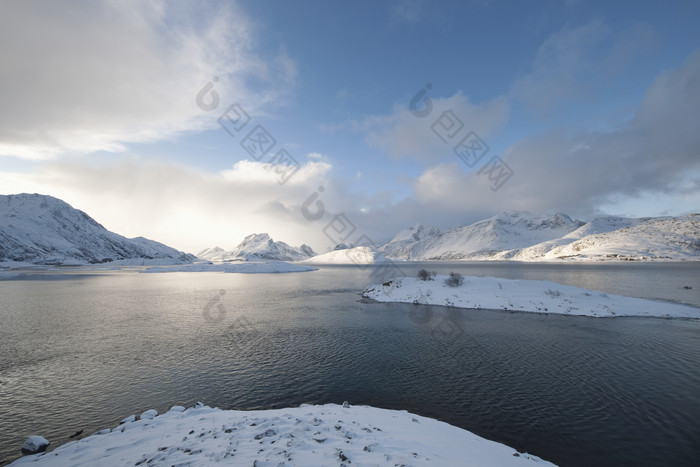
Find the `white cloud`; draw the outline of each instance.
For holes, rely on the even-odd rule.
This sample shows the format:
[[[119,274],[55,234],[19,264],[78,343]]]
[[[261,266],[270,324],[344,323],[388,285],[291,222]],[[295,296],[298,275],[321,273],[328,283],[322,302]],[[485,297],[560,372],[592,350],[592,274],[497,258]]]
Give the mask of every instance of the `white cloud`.
[[[584,100],[589,102],[595,94],[601,91],[613,76],[619,73],[653,45],[655,34],[654,28],[647,24],[636,23],[615,31],[602,20],[594,20],[584,25],[576,27],[565,26],[548,37],[540,46],[533,61],[531,71],[514,82],[510,95],[538,113],[545,113],[574,100]]]
[[[505,152],[504,159],[516,174],[496,193],[490,192],[487,177],[463,173],[457,163],[437,165],[424,172],[415,183],[414,189],[419,202],[445,212],[468,212],[472,210],[499,211],[517,209],[539,212],[556,210],[584,217],[592,215],[602,206],[612,206],[633,198],[658,196],[670,200],[679,198],[696,199],[700,192],[700,134],[697,130],[697,109],[700,105],[700,48],[682,66],[660,75],[648,89],[634,117],[612,131],[569,134],[562,130],[554,130],[519,142]]]
[[[225,180],[231,182],[242,185],[255,185],[272,186],[279,185],[282,175],[274,164],[243,160],[236,163],[232,169],[222,171],[221,174]],[[309,161],[293,173],[284,183],[290,186],[307,186],[315,180],[321,180],[330,171],[331,167],[329,163],[321,161]],[[311,158],[311,154],[307,157]]]
[[[88,213],[107,228],[126,236],[145,236],[194,253],[204,248],[217,245],[231,249],[245,236],[254,232],[268,232],[276,239],[294,244],[309,243],[317,247],[326,246],[321,222],[312,223],[303,217],[299,207],[320,186],[324,187],[323,197],[329,212],[334,207],[340,208],[345,195],[340,192],[342,186],[330,180],[331,165],[321,161],[309,161],[281,186],[274,167],[262,162],[242,161],[219,174],[212,174],[164,161],[145,160],[137,157],[123,157],[116,161],[99,160],[97,156],[90,159],[80,159],[40,162],[36,171],[28,173],[0,173],[1,193],[36,192],[55,196]]]
[[[266,61],[256,55],[254,47],[255,27],[235,3],[203,4],[128,1],[118,2],[99,1],[43,2],[29,0],[5,2],[0,20],[0,56],[4,57],[0,77],[0,154],[30,159],[50,158],[62,153],[86,153],[100,150],[123,151],[125,143],[157,141],[187,131],[213,127],[216,112],[205,113],[195,104],[195,96],[215,76],[220,79],[216,86],[222,101],[246,98],[246,109],[255,109],[276,100],[280,92],[270,84],[288,86],[296,75],[296,65],[283,51]],[[259,86],[252,91],[246,80],[253,76]]]
[[[57,196],[93,215],[108,228],[128,236],[144,235],[189,251],[217,245],[230,249],[249,233],[266,231],[274,237],[296,245],[305,242],[322,251],[333,243],[322,231],[335,215],[344,213],[356,228],[350,242],[364,234],[378,243],[389,239],[397,230],[419,221],[444,227],[469,222],[504,210],[561,211],[584,219],[597,213],[601,206],[630,209],[625,200],[654,198],[684,202],[676,207],[685,213],[700,194],[700,134],[696,130],[696,109],[700,107],[700,49],[681,66],[660,75],[649,88],[632,119],[612,131],[569,134],[558,129],[518,142],[502,155],[515,174],[497,193],[492,191],[487,176],[467,172],[458,161],[434,164],[413,182],[414,196],[393,203],[392,193],[358,194],[353,191],[353,181],[334,177],[331,164],[317,155],[307,156],[305,165],[283,186],[268,163],[242,161],[219,174],[210,174],[165,162],[123,158],[115,162],[99,161],[100,157],[39,163],[38,173],[0,174],[2,192],[36,191]],[[319,201],[322,206],[320,219],[308,219],[301,212],[304,202],[316,213]]]
[[[307,154],[307,158],[311,160],[323,161],[327,161],[328,160],[326,156],[320,153],[314,152]]]
[[[404,106],[396,105],[391,115],[369,117],[356,127],[367,133],[367,143],[379,148],[396,158],[408,157],[425,162],[432,162],[454,158],[453,148],[454,144],[447,144],[433,131],[432,126],[442,113],[451,110],[463,125],[462,133],[475,132],[488,143],[488,138],[502,129],[509,119],[510,107],[505,97],[499,97],[480,105],[472,103],[469,98],[459,92],[448,98],[430,98],[432,102],[432,113],[420,119]],[[422,101],[420,110],[424,109]]]
[[[424,4],[424,0],[396,0],[391,8],[391,15],[393,20],[402,23],[413,24],[419,21],[423,17]]]

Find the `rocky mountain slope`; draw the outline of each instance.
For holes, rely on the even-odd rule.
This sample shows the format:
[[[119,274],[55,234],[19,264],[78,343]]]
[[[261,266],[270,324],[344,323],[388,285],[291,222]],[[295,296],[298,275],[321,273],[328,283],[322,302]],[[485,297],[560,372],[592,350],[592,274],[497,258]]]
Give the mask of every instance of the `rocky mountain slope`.
[[[444,231],[431,227],[419,225],[400,232],[388,243],[378,249],[382,254],[392,259],[409,260],[469,260],[490,259],[500,252],[524,248],[561,237],[581,227],[582,222],[573,220],[563,213],[550,216],[537,216],[522,212],[512,212],[497,215],[470,225],[457,227]]]
[[[695,214],[686,216],[632,219],[608,217],[595,219],[568,235],[554,241],[537,245],[508,254],[512,259],[529,261],[566,259],[591,260],[700,260],[700,215]]]
[[[197,257],[210,261],[299,261],[307,259],[317,254],[307,245],[302,245],[299,247],[293,247],[284,242],[279,241],[275,241],[266,233],[260,234],[252,234],[246,237],[234,250],[226,251],[219,247],[209,248],[198,253]]]
[[[595,218],[589,222],[574,221],[563,213],[552,216],[537,216],[522,212],[501,214],[470,225],[457,227],[444,231],[421,225],[399,232],[391,241],[379,248],[380,252],[391,259],[400,260],[510,260],[533,261],[576,260],[672,260],[676,261],[700,260],[700,215],[694,214],[679,217],[629,218],[609,216]]]
[[[0,262],[22,262],[49,265],[92,264],[110,262],[119,262],[131,264],[176,264],[192,262],[195,257],[154,241],[141,237],[130,239],[109,231],[85,213],[54,197],[36,194],[19,194],[17,195],[0,195]]]

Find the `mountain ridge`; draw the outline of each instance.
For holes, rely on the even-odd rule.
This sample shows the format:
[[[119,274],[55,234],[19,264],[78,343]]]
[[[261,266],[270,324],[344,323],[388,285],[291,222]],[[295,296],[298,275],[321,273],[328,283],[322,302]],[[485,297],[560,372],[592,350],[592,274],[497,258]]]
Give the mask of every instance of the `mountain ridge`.
[[[691,261],[700,260],[700,214],[689,214],[684,216],[632,218],[613,216],[599,216],[587,222],[575,220],[561,213],[550,216],[540,216],[521,211],[498,214],[488,219],[442,231],[436,228],[420,224],[400,232],[390,241],[378,248],[380,252],[393,260],[412,261],[447,260],[515,260],[519,261],[602,260],[662,260]]]
[[[565,214],[556,214],[552,216],[538,216],[520,211],[502,213],[469,225],[463,225],[442,231],[436,228],[419,224],[399,233],[389,242],[379,248],[380,252],[389,258],[405,260],[451,260],[486,259],[498,252],[523,248],[545,241],[561,237],[581,226],[583,222],[573,220]],[[413,235],[408,234],[412,229]]]
[[[301,261],[317,255],[308,245],[303,244],[299,247],[293,247],[282,241],[275,241],[266,233],[258,234],[254,233],[247,236],[231,251],[227,251],[219,247],[208,248],[199,252],[196,257],[204,260],[221,262],[242,261]]]
[[[419,223],[397,232],[391,240],[378,248],[374,255],[364,254],[362,262],[380,262],[386,259],[405,261],[475,260],[554,261],[570,260],[593,261],[635,260],[646,261],[700,261],[700,213],[677,216],[634,218],[614,216],[599,216],[587,222],[574,220],[565,214],[537,215],[522,211],[502,213],[472,224],[443,229]],[[0,263],[12,262],[51,265],[96,264],[106,263],[134,265],[191,263],[197,259],[226,262],[243,261],[304,261],[319,256],[306,244],[294,248],[283,241],[274,241],[266,232],[247,235],[231,252],[218,247],[202,250],[196,257],[144,237],[127,238],[109,231],[87,214],[59,199],[46,195],[24,193],[15,195],[0,195]],[[335,247],[337,251],[353,247],[342,244]]]
[[[84,212],[74,208],[60,199],[47,195],[25,193],[13,195],[0,195],[0,262],[20,262],[50,265],[96,264],[122,262],[133,264],[178,264],[192,262],[196,257],[158,242],[141,237],[130,239],[110,231]]]

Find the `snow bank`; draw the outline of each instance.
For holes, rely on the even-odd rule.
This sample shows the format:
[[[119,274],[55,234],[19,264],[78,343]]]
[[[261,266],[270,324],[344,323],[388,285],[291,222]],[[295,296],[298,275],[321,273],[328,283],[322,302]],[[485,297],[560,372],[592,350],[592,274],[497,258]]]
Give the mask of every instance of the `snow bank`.
[[[333,251],[315,256],[306,260],[300,262],[302,263],[331,264],[371,264],[387,262],[391,261],[376,250],[370,247],[364,246]]]
[[[153,267],[148,268],[141,272],[148,273],[181,272],[215,272],[238,273],[278,273],[301,272],[318,270],[314,267],[278,261],[273,261],[269,262],[248,262],[219,264],[205,263],[198,263],[175,266]]]
[[[401,411],[386,410],[363,406],[344,407],[332,404],[317,406],[303,405],[297,408],[250,411],[226,411],[199,405],[184,411],[179,407],[155,418],[125,423],[104,434],[97,434],[59,447],[52,452],[20,458],[11,465],[16,466],[31,464],[58,466],[89,465],[207,465],[217,463],[264,466],[361,465],[397,465],[482,466],[549,466],[554,465],[531,455],[518,453],[505,445],[490,441],[446,423]]]
[[[398,278],[383,284],[372,285],[365,289],[362,296],[381,302],[398,302],[450,306],[461,308],[506,310],[600,317],[633,316],[685,318],[700,318],[700,308],[673,303],[607,294],[587,289],[563,285],[551,281],[513,280],[488,277],[465,277],[462,286],[454,287],[447,286],[444,281],[450,276],[438,275],[431,281],[423,281],[417,278]]]

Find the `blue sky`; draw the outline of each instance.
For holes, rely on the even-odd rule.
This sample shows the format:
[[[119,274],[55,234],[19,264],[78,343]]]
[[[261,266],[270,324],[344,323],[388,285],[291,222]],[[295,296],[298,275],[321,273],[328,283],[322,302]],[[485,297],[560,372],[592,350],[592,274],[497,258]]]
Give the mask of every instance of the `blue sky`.
[[[422,221],[442,228],[467,223],[507,210],[526,210],[538,214],[562,212],[585,220],[600,214],[640,216],[676,215],[700,210],[700,140],[695,129],[700,98],[700,2],[651,2],[541,1],[537,2],[447,1],[326,2],[322,1],[164,2],[68,2],[58,5],[29,0],[3,3],[0,23],[1,89],[4,105],[0,113],[0,193],[37,192],[56,196],[89,213],[106,227],[128,236],[144,235],[192,252],[215,245],[230,249],[249,233],[265,231],[292,244],[308,243],[321,252],[334,242],[322,232],[336,214],[345,214],[360,232],[380,244],[401,229]],[[486,155],[470,168],[451,151],[456,139],[444,144],[430,128],[444,111],[451,111],[464,125],[460,137],[472,130],[490,147]],[[252,126],[261,125],[276,141],[273,153],[284,147],[301,167],[282,185],[266,157],[257,162],[239,144]],[[239,104],[252,118],[244,131],[231,137],[216,121],[231,104]],[[494,192],[494,182],[478,170],[495,155],[512,170],[512,176]],[[434,111],[421,119],[410,113],[409,101],[429,83]],[[311,222],[300,209],[320,187],[325,216]],[[196,96],[210,82],[220,101],[211,111],[196,106]]]

